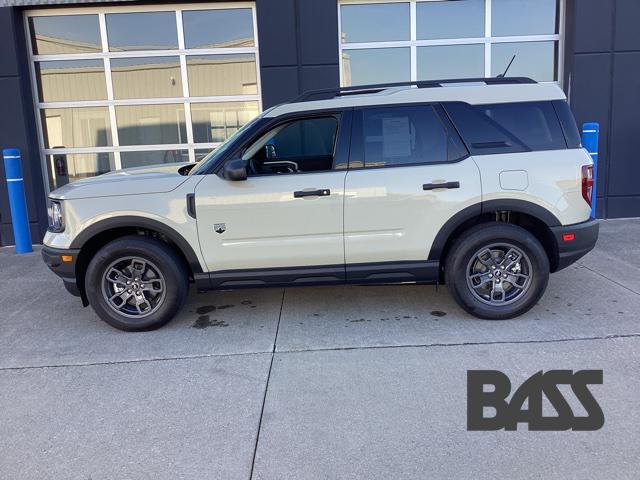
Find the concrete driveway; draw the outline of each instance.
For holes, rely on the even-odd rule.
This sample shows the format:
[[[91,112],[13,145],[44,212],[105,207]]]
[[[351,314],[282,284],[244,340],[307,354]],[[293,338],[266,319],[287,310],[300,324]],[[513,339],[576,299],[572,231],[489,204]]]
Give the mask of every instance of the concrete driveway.
[[[136,479],[477,478],[639,478],[640,462],[640,221],[604,221],[598,248],[578,264],[552,276],[547,294],[536,308],[519,319],[501,322],[481,321],[468,316],[455,305],[444,287],[332,287],[252,290],[193,294],[179,318],[157,332],[131,334],[113,330],[65,292],[60,281],[45,268],[38,253],[16,256],[11,249],[0,249],[0,479]],[[540,369],[603,369],[604,384],[589,387],[605,413],[605,427],[595,432],[530,432],[521,424],[516,432],[467,432],[466,427],[466,378],[468,369],[491,369],[506,372],[515,388]],[[577,415],[585,414],[569,390],[562,389]]]

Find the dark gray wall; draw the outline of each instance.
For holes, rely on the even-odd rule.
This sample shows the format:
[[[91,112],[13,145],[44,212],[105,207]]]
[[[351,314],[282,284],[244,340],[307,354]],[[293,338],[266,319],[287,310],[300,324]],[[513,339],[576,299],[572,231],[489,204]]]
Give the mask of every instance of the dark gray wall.
[[[290,100],[307,90],[339,86],[337,0],[257,0],[256,4],[260,55],[260,68],[263,104],[264,108]]]
[[[588,121],[598,121],[601,127],[597,196],[598,196],[598,216],[612,218],[640,216],[640,163],[637,152],[637,140],[640,136],[640,124],[637,119],[640,107],[640,0],[573,0],[568,3],[567,19],[565,88],[569,96],[571,105],[579,125]]]
[[[33,243],[41,243],[46,227],[46,202],[37,140],[32,97],[26,52],[26,43],[21,13],[17,8],[6,7],[0,9],[0,43],[2,47],[0,55],[0,105],[2,106],[0,118],[0,148],[20,148],[22,156],[23,174]],[[0,168],[0,245],[9,245],[14,244],[3,164]]]

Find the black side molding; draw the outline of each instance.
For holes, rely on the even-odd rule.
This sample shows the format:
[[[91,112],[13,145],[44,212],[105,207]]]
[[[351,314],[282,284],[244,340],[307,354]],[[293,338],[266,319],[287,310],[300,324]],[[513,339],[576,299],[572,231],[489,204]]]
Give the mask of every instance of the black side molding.
[[[189,216],[195,219],[196,217],[196,209],[195,198],[195,194],[191,193],[190,193],[186,195],[187,208],[187,212]]]

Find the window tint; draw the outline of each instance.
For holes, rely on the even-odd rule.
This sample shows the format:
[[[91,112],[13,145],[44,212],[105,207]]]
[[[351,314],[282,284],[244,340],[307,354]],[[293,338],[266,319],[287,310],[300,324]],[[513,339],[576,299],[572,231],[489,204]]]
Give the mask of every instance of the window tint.
[[[409,81],[411,77],[411,60],[410,47],[400,48],[374,48],[368,49],[346,50],[342,53],[343,76],[345,86]],[[384,68],[379,67],[384,64]]]
[[[451,136],[440,117],[432,106],[413,106],[365,109],[362,113],[362,122],[364,154],[364,167],[396,166],[401,165],[432,163],[458,159],[466,154],[456,137]]]
[[[528,102],[524,103],[513,103],[471,106],[463,103],[451,103],[444,106],[474,155],[498,153],[509,153],[536,150],[549,150],[566,148],[566,144],[556,115],[551,102]]]
[[[203,10],[183,11],[182,16],[183,20],[186,48],[218,48],[254,46],[252,9],[248,8],[226,9]]]
[[[406,3],[385,3],[350,5],[342,5],[340,9],[342,30],[341,43],[383,41],[410,40],[410,4]]]
[[[556,0],[538,0],[534,1],[526,0],[493,0],[491,11],[492,19],[491,23],[492,27],[492,35],[497,36],[522,35],[547,34],[553,34],[557,32],[557,27],[556,14],[558,6]]]
[[[98,15],[75,15],[29,17],[32,48],[34,54],[63,54],[100,52],[102,48],[101,43]]]
[[[417,39],[446,39],[476,37],[485,37],[485,0],[458,0],[460,1],[418,2],[416,8]]]
[[[491,52],[492,76],[496,76],[503,73],[512,59],[514,60],[508,71],[509,76],[520,76],[529,77],[539,81],[552,81],[556,79],[556,54],[557,42],[551,41],[534,41],[536,42],[496,43],[491,45]]]
[[[333,166],[333,157],[338,127],[338,119],[333,116],[329,117],[302,119],[278,126],[262,137],[247,150],[251,153],[252,168],[258,174],[289,173],[332,170]],[[294,162],[287,165],[286,162]]]
[[[269,143],[276,147],[277,157],[285,159],[313,156],[332,156],[337,126],[337,120],[331,116],[327,118],[307,119],[290,123],[276,134]]]
[[[109,51],[145,50],[168,49],[178,49],[176,17],[175,12],[142,12],[140,13],[115,13],[106,15],[107,36],[109,45]]]
[[[553,102],[555,109],[563,131],[568,148],[581,148],[581,137],[573,115],[567,102],[563,100],[558,100]]]

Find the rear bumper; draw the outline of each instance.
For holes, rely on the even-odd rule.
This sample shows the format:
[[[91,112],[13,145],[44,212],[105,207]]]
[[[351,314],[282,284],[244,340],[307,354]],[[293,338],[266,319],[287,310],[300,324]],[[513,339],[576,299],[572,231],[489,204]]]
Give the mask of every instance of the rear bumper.
[[[68,292],[75,296],[82,296],[78,287],[76,279],[76,263],[80,249],[59,249],[43,246],[41,253],[44,261],[51,271],[52,271],[61,278]],[[62,256],[72,256],[72,262],[62,262]]]
[[[598,238],[599,230],[599,222],[596,218],[581,223],[550,228],[557,244],[558,258],[558,263],[555,272],[562,269],[572,264],[592,250],[595,246]]]

